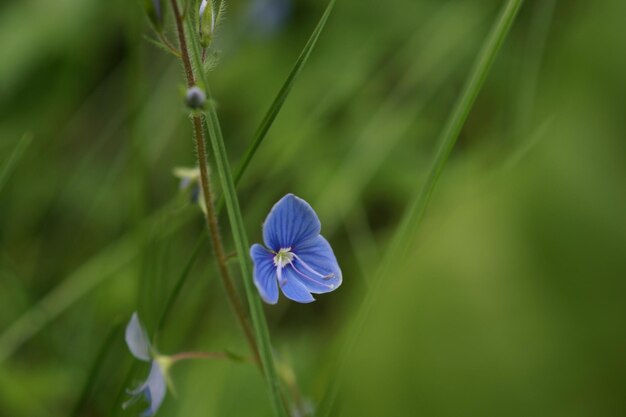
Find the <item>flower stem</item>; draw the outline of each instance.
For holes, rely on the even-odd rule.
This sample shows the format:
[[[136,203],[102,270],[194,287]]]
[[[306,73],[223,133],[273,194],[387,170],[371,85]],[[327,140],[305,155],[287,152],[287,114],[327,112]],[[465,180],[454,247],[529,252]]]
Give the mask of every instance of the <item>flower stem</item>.
[[[169,358],[172,362],[176,362],[181,360],[194,359],[229,359],[228,355],[222,352],[184,352],[169,356]]]
[[[206,209],[206,219],[221,278],[231,305],[239,321],[254,357],[254,361],[262,371],[257,343],[246,313],[227,266],[227,258],[222,241],[219,229],[207,165],[207,157],[202,117],[199,113],[191,116],[194,132],[194,137],[200,172],[200,180]],[[187,45],[182,17],[176,0],[171,0],[180,45],[181,59],[185,72],[188,87],[194,86],[196,83]]]

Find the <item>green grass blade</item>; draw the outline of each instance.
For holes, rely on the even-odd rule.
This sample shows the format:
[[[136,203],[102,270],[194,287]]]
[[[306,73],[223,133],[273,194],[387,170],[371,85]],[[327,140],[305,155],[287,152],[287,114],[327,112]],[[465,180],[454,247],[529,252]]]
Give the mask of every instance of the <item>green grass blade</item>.
[[[275,414],[280,417],[287,417],[282,401],[280,391],[280,383],[275,368],[268,328],[260,298],[256,292],[252,280],[251,264],[248,257],[249,245],[235,188],[216,112],[212,104],[208,111],[207,127],[212,148],[215,155],[217,170],[222,186],[225,203],[230,221],[235,249],[239,257],[239,263],[244,283],[245,290],[249,305],[251,318],[256,335],[264,371],[266,377]]]
[[[155,328],[157,334],[162,329],[169,314],[170,313],[176,299],[190,274],[192,268],[204,244],[207,240],[207,234],[203,233],[199,237],[192,252],[183,269],[179,277],[167,298],[165,305],[158,320]]]
[[[316,27],[312,33],[285,81],[264,117],[254,136],[253,140],[248,146],[234,175],[234,185],[238,185],[250,162],[265,138],[267,133],[277,116],[315,46],[333,8],[336,0],[331,0],[325,10]],[[189,272],[199,252],[199,248],[206,239],[206,235],[203,234],[197,244],[182,274],[169,297],[164,310],[157,324],[157,332],[162,327],[171,307],[188,276]],[[224,199],[222,194],[217,203],[217,213],[219,214],[223,205]],[[201,77],[203,84],[207,85],[206,76],[203,71],[197,71],[201,73]],[[193,32],[188,29],[189,36],[193,38]],[[196,61],[196,70],[201,69],[202,66],[198,67],[198,63]],[[198,54],[197,49],[193,53]]]
[[[528,128],[531,124],[534,107],[537,96],[537,90],[539,77],[544,59],[545,52],[554,14],[556,8],[557,0],[547,0],[533,4],[532,17],[530,23],[527,37],[525,43],[523,58],[522,64],[520,70],[522,77],[519,83],[518,96],[517,102],[518,102],[515,118],[515,132],[517,137],[525,137],[529,132]]]
[[[33,336],[78,300],[92,291],[107,279],[113,276],[137,257],[139,251],[138,240],[149,231],[154,229],[160,223],[163,214],[173,209],[178,200],[174,200],[145,220],[134,230],[103,249],[95,256],[89,259],[44,296],[5,329],[0,334],[0,364],[13,354],[22,344]],[[160,238],[165,239],[188,222],[189,216],[179,216],[169,225]]]
[[[231,171],[222,135],[219,121],[208,86],[206,75],[203,71],[198,71],[201,82],[206,89],[209,102],[206,127],[213,151],[222,188],[223,196],[230,221],[235,248],[240,257],[239,263],[250,310],[251,317],[257,338],[263,367],[268,384],[275,414],[282,417],[287,416],[280,393],[280,384],[275,368],[268,328],[262,305],[252,282],[251,264],[247,256],[249,245],[235,188],[247,166],[264,138],[310,54],[325,24],[336,0],[331,0],[317,26],[287,79],[265,117],[234,178]],[[194,59],[194,64],[197,69],[202,68],[200,47],[188,20],[188,31]]]
[[[277,417],[288,417],[283,405],[280,390],[280,383],[275,368],[268,328],[262,305],[252,282],[251,266],[247,256],[249,247],[233,179],[219,123],[206,78],[205,74],[200,72],[203,83],[209,99],[206,126],[216,162],[217,170],[221,185],[225,203],[229,218],[236,252],[240,257],[239,263],[244,283],[245,291],[249,306],[251,319],[256,336],[263,368],[267,382],[274,412]],[[200,49],[196,36],[189,36],[196,68],[200,68]]]
[[[25,133],[20,139],[15,146],[13,151],[4,165],[0,171],[0,192],[1,192],[5,184],[21,158],[24,152],[31,142],[33,137],[31,133]]]
[[[416,233],[437,182],[480,90],[500,48],[522,4],[522,0],[509,0],[504,7],[475,62],[474,66],[458,100],[446,124],[439,141],[439,146],[434,158],[433,163],[426,180],[407,209],[387,251],[370,289],[358,312],[348,335],[340,356],[336,376],[332,378],[328,391],[320,407],[318,416],[327,417],[331,415],[345,364],[356,343],[358,337],[365,324],[366,320],[383,277],[389,272],[393,259],[403,259],[408,249],[411,239]]]
[[[499,50],[515,18],[523,0],[509,0],[499,16],[476,61],[469,77],[439,140],[439,146],[426,181],[410,205],[404,216],[394,240],[390,257],[404,254],[409,238],[415,234],[431,196],[437,182],[466,120]]]
[[[234,175],[235,183],[238,183],[246,169],[265,137],[282,107],[291,90],[313,50],[333,8],[336,0],[331,0],[328,4],[324,12],[302,51],[288,76],[268,110],[256,132],[253,140],[244,155]]]
[[[104,364],[104,360],[107,354],[111,351],[111,347],[122,333],[121,331],[123,327],[122,324],[115,324],[102,343],[98,352],[96,355],[86,379],[81,393],[71,415],[73,417],[77,417],[85,411],[84,409],[94,388],[97,378],[101,371]]]

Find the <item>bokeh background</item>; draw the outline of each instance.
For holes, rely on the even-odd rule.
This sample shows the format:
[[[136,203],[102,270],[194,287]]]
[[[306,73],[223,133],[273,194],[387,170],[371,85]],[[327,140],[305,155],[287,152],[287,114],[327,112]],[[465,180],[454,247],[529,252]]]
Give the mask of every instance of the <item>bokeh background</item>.
[[[375,278],[383,280],[342,375],[335,416],[626,416],[626,97],[625,2],[617,0],[526,0],[473,109],[407,256],[395,256],[389,276],[376,277],[376,270],[408,202],[419,191],[433,157],[436,141],[479,49],[504,0],[339,0],[310,60],[238,189],[250,241],[260,241],[262,221],[273,203],[289,191],[304,198],[317,210],[345,274],[343,287],[308,306],[282,301],[266,310],[276,354],[285,373],[293,373],[307,409],[314,411],[336,378],[336,361],[358,309]],[[146,41],[150,28],[139,1],[25,0],[0,4],[0,416],[131,416],[142,409],[121,410],[125,390],[148,372],[131,357],[123,341],[123,326],[136,309],[151,329],[205,227],[200,212],[179,189],[172,168],[193,165],[195,157],[183,101],[183,75],[177,60]],[[231,0],[219,37],[220,63],[210,76],[232,164],[236,165],[326,5],[323,1],[297,0],[264,4],[251,0]],[[162,352],[227,349],[245,355],[247,348],[226,302],[206,243],[156,343]],[[237,363],[198,362],[178,364],[172,372],[178,395],[168,394],[159,416],[271,416],[263,380],[252,366]],[[228,235],[226,216],[221,229]]]

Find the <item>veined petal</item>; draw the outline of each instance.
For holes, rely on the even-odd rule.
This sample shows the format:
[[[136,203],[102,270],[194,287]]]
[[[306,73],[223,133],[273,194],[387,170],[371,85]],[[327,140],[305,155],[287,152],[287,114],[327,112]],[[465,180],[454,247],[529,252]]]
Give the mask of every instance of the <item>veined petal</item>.
[[[250,250],[250,255],[253,260],[254,266],[254,272],[253,274],[254,282],[263,300],[269,304],[276,304],[278,300],[278,291],[276,271],[276,267],[273,262],[273,254],[259,244],[253,244]]]
[[[136,312],[134,312],[126,328],[125,335],[125,339],[131,353],[138,359],[145,361],[149,361],[151,358],[151,346],[147,334],[140,321]]]
[[[332,249],[330,245],[326,239],[320,235],[303,243],[299,246],[293,248],[292,250],[295,255],[293,266],[297,276],[304,286],[311,292],[317,294],[331,292],[340,286],[342,282],[342,273]]]
[[[166,385],[165,377],[157,361],[153,361],[150,372],[146,381],[146,398],[149,403],[149,407],[141,415],[144,417],[152,416],[156,413],[163,401],[167,390]]]
[[[319,235],[321,228],[320,222],[315,212],[307,202],[300,198],[292,194],[288,194],[275,204],[266,219],[263,226],[263,236],[266,246],[275,251],[285,248],[293,247],[300,243]]]
[[[301,303],[309,303],[315,301],[315,300],[309,291],[302,283],[294,269],[287,265],[282,271],[282,279],[278,282],[284,295],[291,300]]]

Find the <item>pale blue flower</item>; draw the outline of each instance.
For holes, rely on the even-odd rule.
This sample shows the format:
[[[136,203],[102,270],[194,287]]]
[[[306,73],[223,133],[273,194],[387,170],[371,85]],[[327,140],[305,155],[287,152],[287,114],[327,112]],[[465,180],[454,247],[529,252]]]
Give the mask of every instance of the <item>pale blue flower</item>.
[[[122,405],[126,408],[143,398],[148,404],[148,408],[141,413],[142,417],[152,416],[156,413],[163,401],[167,390],[167,373],[171,360],[167,357],[156,354],[150,343],[146,332],[140,321],[136,311],[132,316],[126,328],[125,339],[129,349],[133,356],[142,361],[147,362],[151,362],[151,368],[146,380],[133,390],[128,390],[128,394],[132,397]]]
[[[173,170],[173,175],[180,179],[179,188],[182,190],[190,189],[190,196],[191,202],[198,205],[202,211],[206,214],[206,206],[200,183],[200,172],[199,168],[190,168],[178,167]]]
[[[265,245],[255,244],[250,248],[250,254],[254,263],[254,282],[262,298],[266,303],[275,304],[278,300],[278,285],[286,297],[296,302],[307,303],[315,300],[312,295],[331,292],[342,284],[342,274],[330,244],[320,235],[321,225],[316,213],[306,201],[289,193],[274,205],[263,225],[263,238]]]

